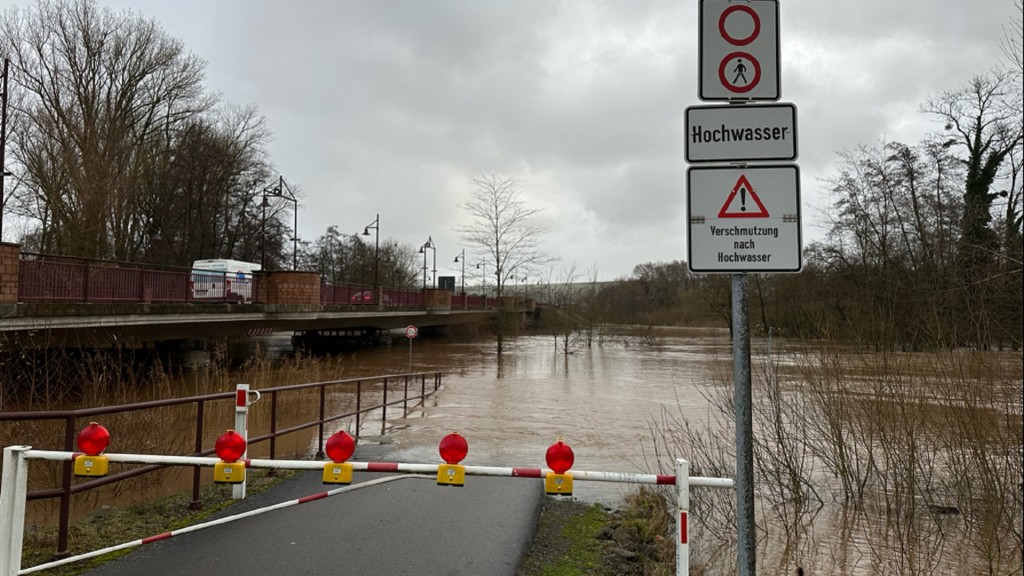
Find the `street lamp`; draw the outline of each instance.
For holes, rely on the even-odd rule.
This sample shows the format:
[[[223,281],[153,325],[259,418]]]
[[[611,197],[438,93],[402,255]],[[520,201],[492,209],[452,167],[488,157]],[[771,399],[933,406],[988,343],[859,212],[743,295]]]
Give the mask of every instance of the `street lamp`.
[[[423,289],[426,289],[426,275],[427,271],[426,258],[426,250],[429,249],[433,250],[433,259],[434,273],[436,276],[436,246],[433,244],[432,237],[429,237],[426,243],[420,247],[419,251],[423,256]]]
[[[461,279],[461,291],[464,296],[465,294],[465,251],[464,249],[455,257],[454,262],[459,263],[461,262],[462,266]]]
[[[462,264],[461,279],[461,296],[463,300],[464,308],[468,308],[468,300],[466,296],[465,287],[465,250],[463,249],[460,254],[455,257],[454,262]]]
[[[374,286],[376,287],[379,283],[379,212],[375,218],[376,219],[364,228],[363,236],[369,236],[369,230],[373,228],[375,236],[375,255],[374,260],[375,264],[374,269]]]
[[[293,230],[293,264],[292,271],[297,270],[297,245],[298,241],[297,230],[297,218],[298,206],[297,199],[291,189],[283,179],[283,176],[279,176],[279,180],[276,186],[264,188],[263,193],[263,227],[264,245],[262,251],[262,257],[261,266],[265,271],[266,259],[265,233],[266,209],[269,205],[268,196],[280,198],[293,203],[293,213],[294,217]]]
[[[481,281],[482,285],[481,289],[484,300],[484,308],[486,308],[487,297],[486,278],[486,262],[481,261],[477,263],[475,267],[481,270]]]

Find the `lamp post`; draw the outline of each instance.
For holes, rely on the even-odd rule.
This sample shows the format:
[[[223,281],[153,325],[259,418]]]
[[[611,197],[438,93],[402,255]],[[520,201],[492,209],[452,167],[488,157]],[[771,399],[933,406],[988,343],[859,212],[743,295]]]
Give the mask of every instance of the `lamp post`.
[[[376,219],[364,228],[363,236],[369,236],[369,230],[374,230],[375,237],[374,276],[374,286],[376,287],[379,283],[379,212],[375,218]]]
[[[486,262],[478,262],[475,267],[481,270],[481,281],[482,285],[481,290],[483,296],[484,302],[484,307],[486,310],[487,304],[487,299],[486,276]]]
[[[462,264],[461,279],[461,296],[463,300],[464,309],[468,307],[468,301],[466,297],[465,286],[465,250],[463,249],[460,254],[455,257],[454,262]]]
[[[436,248],[433,243],[432,237],[428,237],[427,242],[420,247],[419,251],[423,256],[423,289],[426,289],[426,275],[427,271],[426,256],[426,250],[429,249],[433,250],[433,254],[434,270],[436,275]]]
[[[461,292],[465,295],[465,251],[464,249],[454,258],[454,263],[461,263]]]
[[[289,202],[293,203],[293,213],[294,217],[293,230],[293,263],[292,270],[297,270],[297,244],[298,240],[297,231],[297,218],[298,206],[297,199],[290,188],[283,179],[283,176],[279,176],[279,180],[276,186],[268,187],[263,189],[263,224],[264,244],[262,258],[261,267],[265,267],[266,254],[265,243],[265,234],[266,208],[269,204],[267,197],[270,196],[281,198]]]

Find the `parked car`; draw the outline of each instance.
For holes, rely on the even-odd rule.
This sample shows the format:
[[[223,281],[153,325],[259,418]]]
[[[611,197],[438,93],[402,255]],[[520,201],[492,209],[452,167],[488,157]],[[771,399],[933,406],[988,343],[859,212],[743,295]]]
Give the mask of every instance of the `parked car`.
[[[363,290],[353,293],[350,299],[350,304],[374,304],[374,290]],[[391,303],[391,299],[389,295],[385,293],[382,297],[382,303],[386,305]]]

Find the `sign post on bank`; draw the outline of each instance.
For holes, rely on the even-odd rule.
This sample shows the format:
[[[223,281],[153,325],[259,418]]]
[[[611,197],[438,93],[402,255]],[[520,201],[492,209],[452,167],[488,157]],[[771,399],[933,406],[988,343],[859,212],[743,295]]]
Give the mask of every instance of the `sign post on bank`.
[[[756,569],[756,527],[754,519],[754,487],[749,311],[747,273],[798,272],[801,268],[799,169],[795,164],[766,164],[770,162],[795,162],[797,155],[796,107],[791,104],[752,104],[757,101],[778,101],[781,95],[778,0],[699,0],[699,99],[706,101],[724,101],[726,105],[696,106],[686,109],[684,142],[687,163],[719,163],[714,166],[692,166],[687,170],[688,268],[695,273],[731,273],[734,401],[736,435],[737,563],[740,576],[754,576]]]

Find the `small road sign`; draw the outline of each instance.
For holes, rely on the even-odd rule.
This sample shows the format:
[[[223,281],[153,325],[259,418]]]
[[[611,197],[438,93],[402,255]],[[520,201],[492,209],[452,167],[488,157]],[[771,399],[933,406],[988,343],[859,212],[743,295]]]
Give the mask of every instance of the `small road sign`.
[[[780,96],[779,31],[778,0],[748,0],[744,2],[734,2],[727,0],[702,0],[700,4],[699,28],[700,48],[699,97],[703,100],[778,100]]]
[[[685,149],[687,162],[794,161],[797,156],[797,141],[796,108],[793,104],[762,104],[695,106],[686,108],[685,125]]]
[[[799,168],[795,165],[768,165],[753,167],[692,167],[687,171],[688,189],[688,267],[693,272],[716,273],[774,272],[799,272],[802,266],[799,184]]]
[[[405,328],[405,334],[407,338],[412,339],[417,337],[418,331],[417,327],[414,325],[410,325]]]

